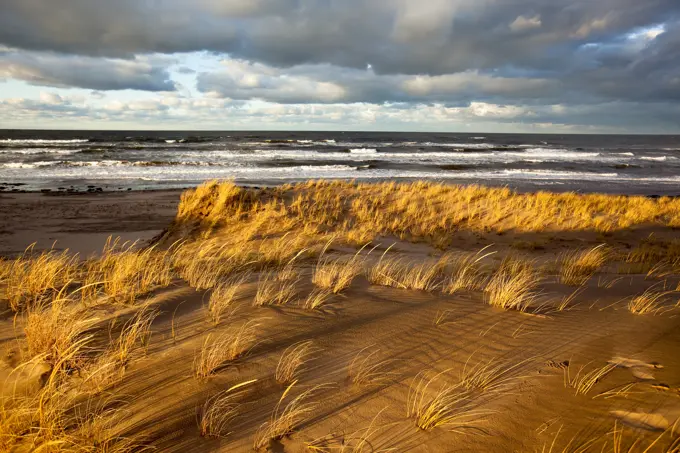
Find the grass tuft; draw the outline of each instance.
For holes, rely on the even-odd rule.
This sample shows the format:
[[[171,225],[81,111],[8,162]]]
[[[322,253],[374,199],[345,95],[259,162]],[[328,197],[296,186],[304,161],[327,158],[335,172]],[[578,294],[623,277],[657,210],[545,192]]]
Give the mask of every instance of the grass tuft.
[[[587,282],[607,261],[609,253],[604,244],[592,248],[574,251],[563,255],[560,260],[560,282],[572,286],[581,286]]]
[[[309,361],[316,350],[313,345],[313,341],[310,340],[294,344],[285,349],[281,356],[276,369],[275,374],[276,381],[280,384],[289,384],[297,379],[299,373],[302,366]]]
[[[235,392],[257,381],[257,379],[235,385],[226,390],[215,395],[206,400],[202,407],[200,408],[197,421],[200,435],[204,437],[220,438],[225,437],[231,434],[228,430],[229,426],[239,414],[240,405],[233,400],[239,396],[239,392]]]
[[[259,321],[251,320],[242,325],[240,328],[230,330],[219,336],[213,339],[213,335],[208,335],[194,361],[194,374],[196,378],[203,379],[212,375],[228,362],[235,360],[248,352],[255,346],[257,338],[257,331],[260,326]]]

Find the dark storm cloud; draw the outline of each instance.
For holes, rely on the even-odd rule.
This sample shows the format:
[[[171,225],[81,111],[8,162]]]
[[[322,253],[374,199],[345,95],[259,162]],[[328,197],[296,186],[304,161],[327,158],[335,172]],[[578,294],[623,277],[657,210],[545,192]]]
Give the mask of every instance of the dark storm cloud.
[[[104,90],[126,87],[149,90],[167,90],[172,85],[161,65],[107,78],[107,64],[98,64],[102,57],[134,60],[143,54],[205,51],[226,54],[241,66],[197,73],[198,90],[238,100],[259,99],[284,103],[330,103],[363,102],[440,103],[461,107],[475,101],[535,106],[551,104],[613,106],[616,101],[667,106],[680,98],[680,0],[192,0],[2,0],[0,7],[0,44],[26,51],[67,53],[87,65],[74,72],[56,60],[38,62],[18,53],[11,57],[0,55],[1,64],[15,68],[7,76],[55,86],[77,86]]]
[[[35,85],[58,87],[76,87],[104,91],[130,89],[148,91],[171,91],[175,89],[173,82],[169,78],[169,74],[166,68],[168,58],[139,58],[132,60],[108,59],[58,55],[49,53],[6,51],[0,51],[0,77],[22,80]]]

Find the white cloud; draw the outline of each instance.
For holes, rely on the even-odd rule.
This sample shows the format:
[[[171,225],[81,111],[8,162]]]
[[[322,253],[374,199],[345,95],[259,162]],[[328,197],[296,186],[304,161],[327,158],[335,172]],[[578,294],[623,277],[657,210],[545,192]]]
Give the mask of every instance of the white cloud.
[[[509,25],[510,29],[514,32],[522,32],[542,27],[542,23],[540,15],[537,15],[529,17],[523,15],[518,17]]]

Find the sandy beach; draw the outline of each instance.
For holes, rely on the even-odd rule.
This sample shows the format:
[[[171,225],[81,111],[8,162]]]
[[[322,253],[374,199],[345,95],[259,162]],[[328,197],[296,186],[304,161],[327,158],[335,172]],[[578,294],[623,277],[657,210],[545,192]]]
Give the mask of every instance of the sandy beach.
[[[0,448],[7,451],[196,452],[556,452],[677,452],[680,445],[676,424],[680,415],[680,293],[679,203],[677,199],[542,193],[519,194],[507,189],[444,185],[423,182],[366,184],[321,181],[260,189],[210,183],[188,192],[164,191],[70,195],[0,194],[0,301],[3,313],[0,323],[2,406],[0,413]],[[104,249],[108,236],[122,238]],[[20,255],[33,242],[38,243],[32,253]],[[121,244],[126,241],[141,241],[133,249]]]

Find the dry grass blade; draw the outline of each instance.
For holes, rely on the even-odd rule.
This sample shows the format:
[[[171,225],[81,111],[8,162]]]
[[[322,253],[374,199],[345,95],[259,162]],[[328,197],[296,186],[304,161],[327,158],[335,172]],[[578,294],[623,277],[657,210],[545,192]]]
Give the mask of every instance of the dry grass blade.
[[[580,286],[584,284],[606,263],[609,253],[603,244],[590,249],[579,250],[565,254],[561,257],[560,276],[560,281],[566,285]]]
[[[71,346],[84,336],[86,331],[94,325],[94,320],[85,318],[82,310],[68,306],[71,301],[58,295],[49,305],[45,303],[39,303],[28,306],[26,314],[25,332],[29,355],[33,357],[40,355],[45,355],[48,361],[54,363],[60,361]]]
[[[390,359],[380,360],[376,359],[381,351],[377,349],[370,351],[372,347],[368,346],[360,351],[348,366],[348,374],[351,382],[355,385],[382,385],[389,384],[395,378],[395,373],[388,370],[395,361]]]
[[[315,453],[385,453],[396,451],[396,448],[377,448],[374,441],[372,439],[378,431],[383,428],[374,426],[379,417],[387,409],[385,408],[378,413],[371,421],[368,427],[358,430],[351,434],[339,436],[335,435],[326,436],[310,441],[305,444],[308,451]]]
[[[249,277],[246,275],[237,275],[226,280],[219,284],[212,292],[208,304],[208,312],[210,320],[213,325],[218,325],[225,317],[228,318],[234,313],[235,308],[232,304],[234,301],[238,292]]]
[[[655,314],[662,310],[664,307],[663,301],[666,296],[672,292],[668,291],[658,291],[652,288],[649,288],[642,294],[629,301],[627,305],[629,311],[634,314],[638,315]]]
[[[434,291],[439,285],[438,279],[441,274],[443,264],[440,260],[408,261],[401,257],[386,257],[383,255],[379,261],[369,269],[367,276],[368,280],[373,284],[384,286],[388,286],[405,289],[428,291]]]
[[[330,290],[333,294],[337,294],[348,288],[356,277],[361,274],[363,267],[363,260],[359,257],[363,248],[350,258],[344,257],[334,258],[320,258],[314,270],[312,278],[312,282],[320,288]]]
[[[290,346],[282,353],[275,372],[276,381],[280,384],[289,384],[296,380],[302,366],[311,359],[311,356],[316,350],[313,345],[313,341],[310,340],[294,344]]]
[[[333,295],[331,291],[323,289],[315,288],[301,304],[302,308],[306,310],[317,310],[321,308],[325,305],[332,299]]]
[[[453,294],[462,290],[477,290],[482,289],[487,278],[480,265],[481,261],[496,252],[482,253],[489,248],[487,247],[473,254],[472,253],[453,255],[445,257],[447,264],[451,267],[449,277],[444,283],[443,292],[449,294]]]
[[[32,304],[45,302],[51,296],[59,291],[76,277],[78,256],[69,254],[68,250],[60,253],[50,250],[36,255],[33,250],[34,244],[13,261],[3,262],[3,271],[5,283],[5,294],[11,309],[15,312],[20,312]]]
[[[418,373],[410,387],[407,402],[407,417],[414,418],[416,426],[423,430],[429,430],[439,427],[444,427],[451,431],[458,432],[478,426],[481,420],[488,412],[476,410],[472,393],[459,384],[452,385],[446,383],[436,384],[447,370],[428,378],[425,372]]]
[[[443,311],[438,311],[433,321],[433,324],[438,327],[441,327],[447,324],[449,324],[453,322],[449,320],[450,315],[454,312],[451,310],[441,310]]]
[[[147,348],[151,335],[151,326],[154,320],[159,314],[158,310],[150,310],[146,308],[141,310],[125,324],[118,338],[116,345],[116,355],[121,366],[125,366],[129,361],[138,344],[142,347]]]
[[[230,330],[214,339],[212,335],[208,335],[194,361],[194,373],[197,378],[206,378],[218,371],[227,362],[232,361],[245,354],[255,346],[257,338],[257,330],[260,326],[259,321],[252,320],[247,322],[237,329]]]
[[[257,381],[256,379],[236,384],[230,388],[207,399],[201,408],[198,415],[198,426],[201,437],[225,437],[229,435],[228,427],[237,416],[239,412],[240,404],[233,401],[241,392],[235,392]]]
[[[257,431],[255,435],[254,445],[255,449],[261,449],[268,446],[271,441],[280,439],[287,435],[291,434],[300,423],[309,415],[313,412],[317,404],[306,401],[320,390],[327,387],[327,385],[317,385],[301,393],[296,397],[292,399],[284,406],[284,402],[297,383],[297,381],[293,381],[285,390],[275,407],[270,420],[262,425]]]
[[[478,390],[484,392],[504,390],[519,379],[527,378],[524,376],[517,376],[516,371],[533,359],[526,359],[513,364],[498,363],[497,359],[491,359],[487,362],[480,362],[475,365],[470,366],[471,356],[466,362],[460,375],[460,385],[468,390]]]
[[[540,277],[530,269],[510,269],[501,267],[494,275],[489,282],[485,290],[487,295],[487,302],[491,305],[507,310],[512,309],[525,312],[536,299],[538,295],[536,290],[540,282]]]
[[[299,281],[281,281],[277,278],[275,273],[267,272],[261,276],[258,283],[258,288],[253,303],[254,306],[261,306],[276,305],[283,306],[292,303],[296,298],[298,294],[297,286]]]
[[[617,367],[617,363],[610,363],[602,367],[598,367],[586,372],[586,369],[589,364],[584,365],[579,368],[575,376],[571,377],[571,364],[564,368],[564,383],[565,387],[574,389],[576,395],[585,395],[591,391],[594,386]]]
[[[562,298],[556,307],[555,307],[557,311],[562,312],[569,309],[573,308],[575,299],[583,292],[584,288],[580,287],[568,296]]]

